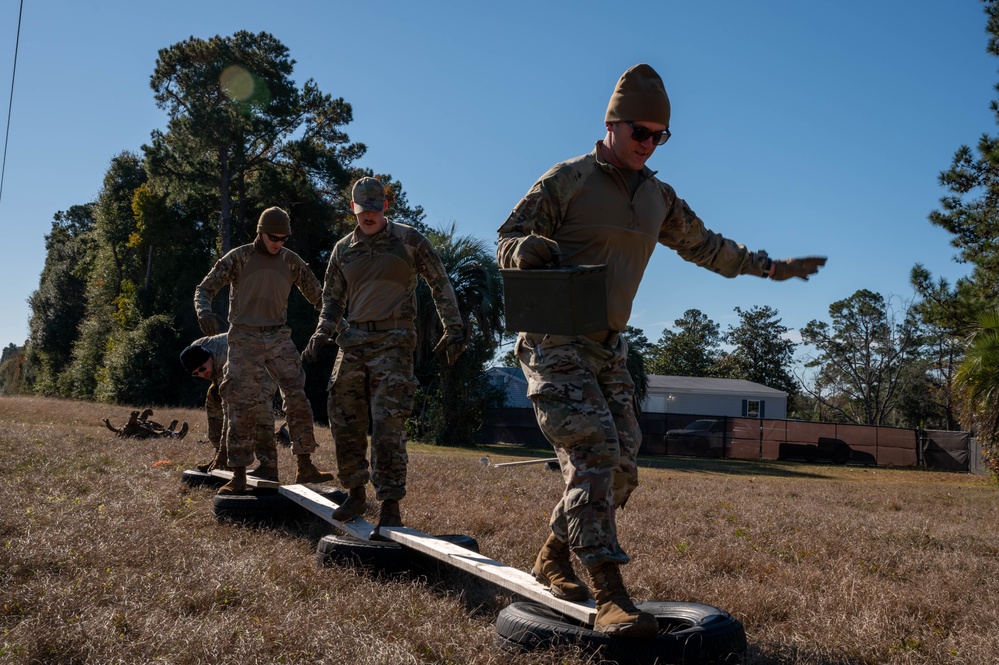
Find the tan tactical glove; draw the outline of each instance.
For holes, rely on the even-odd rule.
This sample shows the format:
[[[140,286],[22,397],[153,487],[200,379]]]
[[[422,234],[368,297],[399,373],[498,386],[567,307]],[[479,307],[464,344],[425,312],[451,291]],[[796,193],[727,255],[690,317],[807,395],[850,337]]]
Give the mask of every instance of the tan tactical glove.
[[[825,266],[827,257],[804,257],[802,258],[792,258],[777,260],[773,260],[773,274],[770,278],[777,281],[781,281],[796,277],[808,282],[808,276],[812,275],[818,272],[819,267]]]
[[[312,362],[316,360],[320,350],[331,342],[329,335],[325,332],[317,330],[310,339],[302,353],[302,360],[306,362]]]
[[[559,265],[559,248],[556,242],[542,236],[530,235],[523,238],[516,247],[513,256],[514,263],[518,269],[534,269],[546,267],[550,264],[556,267]]]
[[[433,351],[435,353],[446,345],[446,353],[449,366],[453,366],[457,360],[464,352],[466,347],[464,334],[460,332],[454,333],[448,333],[446,332],[438,342]]]
[[[203,314],[199,315],[198,319],[199,327],[205,335],[212,336],[217,335],[224,331],[227,323],[218,315],[213,312],[208,312]]]

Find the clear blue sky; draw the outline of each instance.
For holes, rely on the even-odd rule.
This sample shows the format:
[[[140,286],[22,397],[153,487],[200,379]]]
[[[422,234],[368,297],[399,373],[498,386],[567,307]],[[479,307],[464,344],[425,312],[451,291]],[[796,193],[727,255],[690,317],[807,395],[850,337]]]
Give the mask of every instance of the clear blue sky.
[[[648,162],[714,230],[774,257],[827,254],[829,265],[811,281],[776,283],[749,277],[728,280],[686,263],[664,247],[655,251],[630,321],[654,341],[688,308],[700,309],[725,329],[737,320],[732,308],[770,305],[795,332],[812,319],[828,320],[828,306],[864,288],[904,300],[913,296],[907,275],[916,261],[952,280],[970,271],[955,262],[949,236],[926,221],[944,193],[936,181],[958,147],[996,129],[990,109],[999,61],[986,53],[985,17],[979,0],[916,0],[909,2],[694,1],[574,2],[381,2],[290,2],[209,0],[150,3],[131,0],[24,0],[0,216],[5,252],[0,264],[0,345],[25,342],[30,313],[26,300],[37,287],[44,260],[44,240],[55,212],[95,199],[110,159],[123,150],[139,152],[152,130],[166,127],[148,84],[159,50],[192,36],[205,39],[242,30],[270,32],[289,48],[299,85],[311,77],[324,92],[347,99],[355,113],[348,135],[370,147],[358,165],[389,173],[404,185],[411,204],[424,206],[430,226],[457,225],[459,232],[494,242],[496,229],[538,176],[555,162],[589,152],[604,133],[603,114],[617,76],[636,62],[649,62],[663,77],[673,105],[672,138]],[[19,0],[1,0],[0,5],[0,97],[5,118],[14,56]]]

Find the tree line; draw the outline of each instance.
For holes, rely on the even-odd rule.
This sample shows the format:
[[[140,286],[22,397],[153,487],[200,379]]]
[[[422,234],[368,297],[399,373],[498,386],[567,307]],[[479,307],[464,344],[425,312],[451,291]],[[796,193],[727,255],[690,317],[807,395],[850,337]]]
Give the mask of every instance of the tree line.
[[[221,254],[253,238],[258,211],[275,204],[291,212],[294,235],[288,246],[323,276],[331,247],[355,225],[348,206],[351,182],[364,175],[376,175],[387,186],[392,219],[415,226],[430,238],[448,270],[469,330],[469,351],[450,369],[429,347],[441,335],[427,288],[421,285],[417,366],[421,392],[412,421],[413,432],[427,440],[452,444],[470,440],[485,410],[502,401],[483,373],[504,345],[502,287],[491,243],[458,234],[456,227],[429,230],[422,207],[410,204],[403,185],[390,175],[355,166],[368,149],[346,134],[354,113],[348,101],[322,92],[312,80],[296,86],[288,49],[270,34],[240,31],[229,37],[191,38],[161,50],[150,80],[157,106],[167,113],[166,129],[152,131],[148,145],[113,156],[96,199],[56,213],[45,240],[46,258],[37,289],[30,296],[29,336],[24,347],[8,346],[0,360],[0,390],[134,404],[195,405],[202,401],[204,388],[184,373],[177,352],[200,335],[193,311],[193,290]],[[996,202],[999,198],[999,139],[983,134],[975,150],[963,145],[938,180],[948,192],[929,221],[947,230],[973,274],[952,284],[916,264],[910,276],[917,297],[902,303],[865,289],[829,306],[829,321],[812,321],[800,330],[801,345],[792,340],[777,311],[764,305],[735,310],[739,322],[724,331],[699,310],[688,310],[653,343],[638,329],[629,327],[630,367],[641,390],[648,374],[743,378],[788,392],[790,415],[803,419],[946,429],[973,428],[988,450],[999,450],[999,296]],[[318,419],[325,420],[325,389],[336,350],[328,347],[308,373],[307,390]],[[302,349],[314,327],[316,312],[294,291],[288,307],[294,342]],[[999,56],[999,0],[984,0],[990,53]],[[214,303],[224,317],[225,295]]]
[[[238,32],[229,37],[191,38],[161,50],[149,81],[158,107],[167,113],[166,129],[153,131],[148,145],[113,156],[96,199],[56,213],[46,240],[46,258],[37,289],[30,295],[29,337],[23,349],[5,349],[0,375],[4,391],[134,404],[195,405],[203,401],[205,386],[187,376],[178,360],[179,351],[200,336],[193,305],[194,289],[221,254],[253,239],[258,212],[276,204],[291,213],[294,233],[288,244],[321,277],[334,243],[356,225],[348,206],[352,182],[365,175],[377,176],[386,186],[393,220],[415,226],[431,239],[445,261],[471,335],[463,361],[448,370],[425,344],[418,349],[416,370],[424,395],[415,417],[420,432],[439,442],[453,443],[498,395],[484,384],[477,390],[464,389],[486,380],[476,368],[490,358],[502,337],[502,290],[491,248],[476,239],[459,236],[455,229],[428,230],[422,207],[410,205],[404,187],[390,175],[356,167],[367,147],[350,139],[344,128],[353,120],[350,103],[320,91],[312,79],[297,87],[292,78],[294,63],[285,46],[268,33]],[[326,419],[325,391],[335,355],[329,349],[307,370],[307,391],[318,419]],[[302,349],[315,326],[317,313],[296,290],[292,292],[287,319],[297,345]],[[420,338],[437,341],[442,331],[431,304],[420,308]],[[213,304],[225,318],[226,293]],[[429,289],[420,289],[417,297],[430,303]],[[441,407],[462,417],[440,417]]]

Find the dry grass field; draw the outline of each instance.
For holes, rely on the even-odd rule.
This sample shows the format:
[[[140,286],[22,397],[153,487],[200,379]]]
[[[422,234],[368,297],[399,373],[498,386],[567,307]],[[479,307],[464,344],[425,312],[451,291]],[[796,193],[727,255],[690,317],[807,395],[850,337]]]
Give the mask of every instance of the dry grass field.
[[[496,614],[514,598],[504,591],[459,572],[411,578],[379,578],[350,567],[317,567],[316,544],[330,527],[308,516],[281,526],[249,526],[217,521],[212,511],[213,489],[183,485],[181,472],[210,457],[202,411],[153,407],[156,421],[188,420],[193,431],[184,439],[129,440],[113,437],[100,418],[124,424],[129,408],[37,398],[0,398],[0,663],[456,663],[589,663],[585,654],[566,651],[511,655],[492,645]],[[916,470],[660,458],[643,460],[641,486],[619,518],[622,541],[634,560],[623,572],[635,599],[697,601],[727,609],[744,624],[749,642],[745,665],[788,663],[833,664],[999,663],[999,490],[983,477]],[[437,449],[413,443],[410,447],[410,494],[402,504],[405,524],[429,533],[473,535],[485,555],[527,570],[544,537],[549,510],[560,494],[560,475],[539,465],[492,468],[478,461],[487,453],[494,463],[532,456],[519,449]],[[334,466],[329,431],[318,427],[320,468]],[[295,460],[281,448],[281,480],[293,482]]]

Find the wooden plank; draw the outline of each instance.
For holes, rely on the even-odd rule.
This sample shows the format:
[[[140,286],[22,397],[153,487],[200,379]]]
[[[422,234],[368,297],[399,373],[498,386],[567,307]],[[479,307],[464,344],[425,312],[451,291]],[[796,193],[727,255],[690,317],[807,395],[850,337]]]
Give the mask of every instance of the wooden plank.
[[[537,602],[584,623],[592,625],[596,617],[595,603],[591,600],[582,603],[570,602],[556,598],[530,574],[461,547],[407,527],[389,527],[378,529],[381,535],[412,549],[417,550],[435,558],[493,583],[528,599]]]
[[[421,552],[450,565],[482,578],[528,599],[545,605],[567,616],[591,625],[597,616],[593,600],[582,603],[569,602],[556,598],[530,574],[451,543],[407,527],[378,528],[379,535],[407,547]],[[346,533],[361,539],[369,539],[375,530],[375,526],[362,518],[355,518],[347,522],[341,522],[332,518],[332,512],[339,506],[303,485],[285,485],[278,488],[280,492],[321,517]]]
[[[264,489],[277,489],[281,487],[279,482],[272,481],[247,475],[246,480],[247,487],[248,486]],[[215,469],[209,473],[214,476],[228,480],[231,480],[234,472]]]
[[[339,506],[325,497],[303,485],[283,485],[279,487],[279,492],[349,535],[364,540],[369,540],[375,526],[360,516],[345,522],[333,518],[332,514]]]

